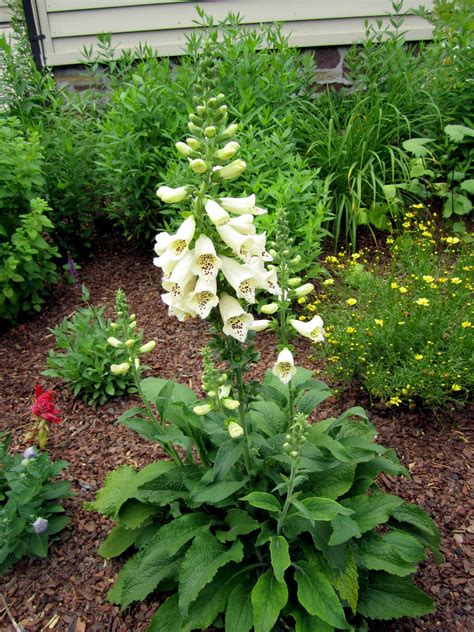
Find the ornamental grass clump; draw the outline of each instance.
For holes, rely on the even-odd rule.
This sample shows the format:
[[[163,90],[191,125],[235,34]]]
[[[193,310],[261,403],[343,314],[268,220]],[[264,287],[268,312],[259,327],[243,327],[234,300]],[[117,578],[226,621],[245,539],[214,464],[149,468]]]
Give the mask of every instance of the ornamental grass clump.
[[[190,136],[176,147],[188,162],[191,174],[179,188],[159,188],[158,195],[169,203],[187,203],[178,230],[157,235],[155,264],[163,270],[163,300],[177,319],[206,318],[211,324],[211,341],[203,353],[202,389],[206,397],[200,399],[186,384],[134,374],[143,403],[122,415],[118,420],[150,441],[160,444],[171,459],[154,461],[139,471],[126,464],[108,475],[94,502],[87,505],[117,522],[99,550],[108,559],[134,548],[107,597],[123,609],[158,589],[167,593],[150,623],[148,631],[184,632],[212,627],[230,632],[269,632],[274,629],[317,630],[351,629],[365,625],[365,619],[389,619],[407,615],[418,616],[434,610],[432,600],[408,579],[430,550],[439,562],[437,527],[422,509],[378,488],[377,473],[406,474],[393,451],[375,443],[376,431],[361,408],[352,408],[339,417],[311,425],[310,414],[331,392],[324,383],[314,379],[312,372],[295,366],[289,334],[291,328],[314,340],[324,340],[324,325],[318,316],[305,324],[292,317],[290,302],[296,291],[305,294],[313,289],[290,275],[292,253],[285,243],[267,251],[265,234],[257,229],[260,210],[254,196],[230,197],[221,192],[221,184],[237,178],[247,165],[238,158],[237,123],[228,120],[225,96],[217,92],[214,80],[216,65],[212,49],[205,47],[201,62],[201,79],[189,125]],[[257,332],[272,325],[278,341],[273,369],[268,369],[261,383],[244,379],[247,371],[259,358],[253,343]],[[274,319],[256,319],[251,310],[257,308]]]

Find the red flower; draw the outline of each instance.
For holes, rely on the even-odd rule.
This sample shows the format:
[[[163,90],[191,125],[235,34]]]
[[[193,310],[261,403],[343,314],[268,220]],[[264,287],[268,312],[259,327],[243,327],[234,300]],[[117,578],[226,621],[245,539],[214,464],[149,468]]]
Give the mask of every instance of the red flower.
[[[33,405],[31,408],[32,413],[37,417],[44,420],[49,423],[57,424],[61,422],[60,411],[55,408],[54,399],[54,394],[52,390],[43,391],[41,386],[37,383],[35,391],[35,400]]]

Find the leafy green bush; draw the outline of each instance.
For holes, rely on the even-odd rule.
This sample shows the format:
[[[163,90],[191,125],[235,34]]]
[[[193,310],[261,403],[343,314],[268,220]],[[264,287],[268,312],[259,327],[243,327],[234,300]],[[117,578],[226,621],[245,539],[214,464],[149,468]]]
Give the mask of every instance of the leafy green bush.
[[[68,517],[60,515],[65,510],[57,501],[71,495],[69,481],[51,481],[50,479],[58,476],[68,463],[64,461],[51,462],[47,452],[37,453],[34,448],[28,448],[23,455],[9,453],[8,448],[12,435],[2,435],[0,439],[0,574],[24,556],[46,557],[48,552],[48,542],[50,537],[64,528],[70,522]]]
[[[70,317],[64,319],[61,324],[51,330],[55,337],[59,351],[53,349],[49,351],[47,362],[47,370],[43,371],[43,375],[62,379],[69,385],[75,396],[79,396],[90,405],[102,404],[111,397],[120,396],[125,393],[135,391],[131,385],[131,377],[126,375],[118,375],[111,373],[110,368],[118,355],[106,341],[114,334],[110,319],[104,317],[105,308],[96,307],[89,305],[79,309]],[[138,330],[137,334],[141,340],[142,333]]]
[[[0,143],[2,150],[0,154],[0,239],[10,237],[19,224],[19,216],[29,205],[31,199],[41,194],[45,187],[43,155],[37,132],[26,135],[22,130],[19,119],[12,117],[0,118]]]
[[[21,314],[26,314],[40,311],[48,290],[48,284],[55,283],[57,279],[56,265],[53,260],[58,256],[57,248],[42,236],[53,229],[53,225],[48,217],[50,209],[45,201],[39,198],[31,199],[31,212],[19,216],[19,226],[9,240],[0,242],[0,282],[2,289],[0,296],[0,318],[10,322],[15,322]]]
[[[316,309],[326,321],[328,333],[327,345],[322,349],[328,361],[326,370],[333,379],[348,381],[356,377],[371,396],[384,402],[389,406],[398,406],[403,403],[412,406],[446,407],[450,402],[467,400],[473,387],[472,362],[472,312],[470,298],[472,291],[472,254],[467,243],[464,249],[458,237],[446,237],[437,245],[433,239],[433,224],[415,217],[414,213],[407,212],[405,233],[396,239],[392,248],[392,260],[384,275],[377,265],[364,265],[359,252],[347,262],[342,258],[329,257],[326,261],[336,280],[334,285],[325,284],[323,296],[307,307],[312,314]],[[437,254],[436,247],[445,252]]]

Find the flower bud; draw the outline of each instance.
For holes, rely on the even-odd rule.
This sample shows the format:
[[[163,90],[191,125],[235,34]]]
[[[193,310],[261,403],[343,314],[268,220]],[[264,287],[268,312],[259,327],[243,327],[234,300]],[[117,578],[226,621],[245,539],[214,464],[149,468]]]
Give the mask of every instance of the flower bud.
[[[226,160],[234,156],[240,147],[239,143],[234,141],[230,141],[221,149],[216,152],[216,156],[221,160]]]
[[[140,366],[140,362],[139,358],[135,358],[134,363],[136,369],[138,369]]]
[[[35,448],[31,446],[27,448],[26,448],[24,452],[23,453],[23,459],[32,459],[36,457],[37,456],[37,452]]]
[[[267,329],[271,321],[267,319],[261,319],[257,320],[254,320],[252,324],[250,325],[249,329],[254,332],[258,333]]]
[[[48,520],[40,517],[38,517],[31,525],[33,529],[33,530],[36,534],[40,534],[46,531],[48,527]]]
[[[133,321],[136,320],[136,315],[137,314],[133,313],[129,315],[129,321]]]
[[[211,97],[207,102],[207,104],[210,108],[215,109],[216,106],[217,108],[218,103],[217,98],[213,97]]]
[[[185,199],[188,195],[188,191],[186,186],[175,188],[164,186],[160,186],[157,191],[157,195],[163,202],[168,203],[172,203],[179,202]]]
[[[227,114],[227,104],[226,106],[225,104],[220,106],[218,111],[222,114]]]
[[[314,286],[310,283],[307,283],[295,289],[295,294],[297,297],[301,297],[305,296],[309,294],[314,290]]]
[[[301,283],[302,280],[301,277],[293,277],[289,279],[288,280],[288,286],[292,288],[296,287],[297,286]]]
[[[130,322],[128,326],[131,330],[135,329],[137,325],[137,321],[133,320],[135,321]]]
[[[115,337],[110,337],[107,339],[107,343],[113,347],[115,348],[122,347],[123,345],[123,343]]]
[[[243,436],[244,432],[243,427],[235,421],[231,421],[228,425],[228,432],[231,438],[233,439],[237,439]]]
[[[217,397],[217,392],[214,390],[209,390],[208,392],[208,396],[211,398],[213,398]]]
[[[300,263],[301,259],[301,255],[297,254],[290,262],[291,264],[296,265]]]
[[[215,136],[217,132],[217,130],[215,126],[209,126],[204,129],[204,133],[207,138],[211,138]]]
[[[192,113],[190,113],[189,116],[190,121],[196,125],[200,125],[201,123],[201,121],[199,117]]]
[[[156,345],[156,341],[154,340],[152,340],[147,343],[141,346],[138,351],[140,352],[138,353],[146,353],[150,352],[154,349]]]
[[[234,123],[230,125],[223,131],[222,135],[228,137],[233,137],[236,133],[238,130],[238,123]]]
[[[289,456],[293,458],[297,458],[299,454],[298,451],[294,450],[289,453]]]
[[[201,132],[201,128],[196,125],[192,122],[188,122],[188,129],[193,133]]]
[[[25,459],[22,459],[20,465],[23,467],[28,467],[31,465],[32,461],[32,459],[27,458],[23,458]]]
[[[200,416],[204,416],[206,415],[213,410],[213,405],[209,403],[207,404],[198,405],[193,408],[193,412],[197,415]]]
[[[219,93],[216,98],[216,101],[217,105],[221,105],[225,100],[225,96],[223,93]]]
[[[112,322],[110,326],[113,329],[117,329],[119,327],[118,323],[114,322]]]
[[[131,348],[135,344],[135,340],[133,339],[128,339],[127,341],[126,339],[125,345],[127,348]]]
[[[274,314],[277,310],[278,312],[278,304],[274,303],[268,303],[270,304],[263,305],[260,310],[261,313],[269,315]]]
[[[231,180],[236,178],[240,176],[246,168],[246,162],[240,159],[238,159],[223,167],[219,166],[213,168],[213,170],[220,179],[225,180]]]
[[[221,385],[226,383],[228,379],[228,375],[226,373],[222,373],[218,381]]]
[[[174,144],[176,148],[180,154],[186,157],[190,155],[193,151],[193,149],[185,143],[183,142],[178,142]]]
[[[200,174],[204,173],[208,170],[208,166],[206,162],[199,158],[197,159],[189,159],[188,158],[191,169],[195,172],[194,173]]]
[[[120,364],[112,364],[110,367],[111,372],[116,375],[122,375],[126,374],[129,370],[130,369],[130,365],[128,362],[124,362]]]
[[[206,112],[206,107],[202,105],[198,105],[196,108],[196,113],[197,111],[198,116],[202,117]]]
[[[188,137],[190,138],[186,138],[186,144],[190,147],[195,151],[199,150],[201,146],[201,143],[196,139],[192,137]]]
[[[223,406],[229,410],[233,410],[237,409],[240,405],[240,401],[230,398],[224,398],[222,401]]]

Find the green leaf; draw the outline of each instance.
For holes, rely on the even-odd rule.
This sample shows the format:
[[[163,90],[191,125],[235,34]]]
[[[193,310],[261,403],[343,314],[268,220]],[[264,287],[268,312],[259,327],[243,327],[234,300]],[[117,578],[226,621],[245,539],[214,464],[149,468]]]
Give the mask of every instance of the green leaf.
[[[206,630],[211,626],[218,615],[224,612],[230,594],[234,586],[233,578],[238,567],[234,564],[229,564],[219,570],[211,582],[210,582],[200,591],[199,597],[190,605],[187,620],[182,632],[189,632],[192,630]]]
[[[292,610],[291,615],[295,622],[295,632],[334,632],[334,627],[328,624],[318,617],[310,614],[302,608]]]
[[[240,562],[243,557],[243,546],[240,541],[234,542],[230,548],[226,549],[210,532],[202,533],[194,539],[184,558],[181,569],[179,585],[179,602],[182,613],[186,613],[190,605],[198,596],[201,590],[211,581],[218,570],[230,562]]]
[[[53,516],[48,518],[48,532],[47,530],[48,535],[53,535],[59,532],[70,522],[70,518],[67,516]]]
[[[358,538],[361,536],[361,532],[357,523],[351,517],[347,516],[337,515],[331,522],[331,526],[333,531],[329,541],[330,546],[335,546],[343,543],[352,538]]]
[[[397,496],[389,494],[378,493],[373,495],[359,495],[342,501],[341,504],[355,512],[352,518],[358,525],[362,533],[388,521],[388,520],[395,510],[405,503],[403,500]]]
[[[417,157],[423,157],[427,155],[430,150],[424,145],[435,140],[431,138],[413,138],[403,142],[402,145],[405,150],[411,153]]]
[[[152,516],[157,514],[157,510],[156,506],[148,505],[144,504],[137,500],[131,499],[124,504],[119,511],[118,518],[119,523],[125,528],[133,530],[138,528]]]
[[[147,629],[147,632],[184,632],[184,619],[179,608],[178,601],[178,594],[176,593],[163,602],[154,615]]]
[[[337,595],[324,571],[317,564],[302,560],[295,565],[295,577],[298,587],[297,593],[300,604],[304,607],[309,614],[320,617],[325,622],[337,628],[345,629],[349,629],[349,625],[347,624],[342,606]]]
[[[405,560],[409,551],[418,551],[421,556],[413,560],[414,563],[426,558],[424,547],[414,538],[406,534],[400,534],[402,541],[391,541],[389,534],[385,535],[380,535],[373,532],[368,532],[357,544],[361,557],[366,568],[372,570],[382,570],[394,575],[403,576],[409,575],[416,572],[416,565]],[[407,552],[404,557],[402,554],[404,548],[403,535],[406,539]]]
[[[289,553],[289,548],[287,540],[282,536],[278,536],[271,537],[270,542],[270,553],[271,561],[275,577],[280,582],[284,582],[284,574],[287,568],[291,565],[291,561]]]
[[[357,566],[351,546],[345,546],[341,555],[344,560],[342,565],[338,564],[336,567],[332,567],[330,563],[325,563],[325,569],[329,579],[341,598],[347,602],[354,613],[356,612],[359,588],[358,571]],[[331,550],[336,549],[333,546]]]
[[[462,141],[466,136],[470,137],[474,137],[474,129],[463,125],[451,124],[453,125],[448,125],[443,128],[445,132],[452,141],[458,142]]]
[[[367,584],[363,589],[360,596],[357,611],[364,616],[374,619],[387,620],[406,616],[413,617],[419,617],[434,612],[435,608],[434,604],[430,597],[417,587],[406,577],[396,577],[383,572],[369,572]]]
[[[327,498],[312,497],[304,499],[300,502],[304,505],[311,515],[312,519],[316,521],[332,521],[338,514],[345,515],[351,515],[353,511],[334,501]]]
[[[278,581],[274,575],[273,570],[268,570],[261,575],[252,589],[251,600],[253,612],[254,628],[255,632],[270,632],[277,621],[280,613],[288,601],[288,590],[286,584]]]
[[[466,179],[460,184],[460,188],[470,194],[474,194],[474,179]]]
[[[141,381],[141,388],[146,399],[156,405],[158,409],[162,409],[164,418],[166,418],[166,408],[175,403],[193,404],[196,401],[197,397],[193,390],[187,386],[173,381],[154,377],[148,377]],[[158,403],[163,396],[165,401],[161,407]]]
[[[222,481],[210,484],[209,486],[203,488],[201,487],[196,489],[191,495],[192,501],[198,503],[207,503],[216,504],[226,499],[246,485],[248,478],[244,478],[239,481]]]
[[[313,388],[304,393],[298,401],[296,406],[298,411],[305,414],[310,415],[319,404],[324,401],[334,393],[325,383],[321,382],[319,388]]]
[[[250,632],[253,626],[253,613],[251,599],[251,591],[248,577],[244,577],[240,582],[235,585],[229,597],[225,615],[225,632]]]
[[[356,464],[352,463],[342,463],[336,467],[329,468],[324,471],[316,473],[310,476],[309,480],[313,492],[319,497],[323,497],[331,499],[335,499],[344,494],[350,489],[353,483],[355,474]]]
[[[195,487],[194,481],[198,479],[201,475],[202,470],[196,465],[177,466],[170,462],[166,462],[169,467],[163,473],[142,485],[139,488],[134,495],[138,499],[144,502],[149,502],[160,506],[164,506],[176,500],[189,498],[189,486]]]
[[[440,538],[439,531],[435,523],[429,515],[421,507],[405,502],[402,506],[398,508],[393,512],[392,517],[397,528],[408,532],[424,545],[430,548],[437,564],[442,564],[443,558],[439,550]]]
[[[267,436],[271,437],[286,431],[287,425],[287,418],[284,410],[276,403],[272,401],[256,401],[252,403],[249,413],[249,419],[253,428],[257,429]]]
[[[161,527],[140,551],[128,561],[122,569],[115,584],[109,592],[108,597],[112,602],[120,605],[124,608],[134,601],[142,600],[159,585],[162,580],[174,575],[179,565],[174,557],[186,543],[194,538],[210,525],[210,518],[204,513],[193,513],[184,515]]]
[[[219,479],[227,474],[232,467],[239,459],[243,451],[243,441],[236,441],[231,439],[231,440],[225,442],[219,447],[214,461],[213,472],[215,477]]]
[[[121,525],[116,525],[110,532],[104,542],[100,546],[98,550],[99,555],[107,559],[119,556],[133,544],[141,532],[141,529],[133,530],[128,529]]]
[[[116,470],[109,473],[105,480],[104,487],[98,492],[94,501],[90,503],[85,503],[86,509],[93,509],[108,517],[116,518],[122,504],[134,495],[140,485],[171,469],[174,465],[169,462],[165,461],[157,461],[147,466],[137,473],[135,469],[128,465],[121,466]]]
[[[470,200],[465,196],[461,194],[457,193],[449,194],[443,206],[443,218],[449,218],[453,213],[457,215],[464,215],[469,213],[472,209],[472,204]]]
[[[229,527],[229,531],[219,530],[216,531],[216,536],[220,542],[224,543],[224,542],[236,540],[239,535],[245,535],[254,531],[261,526],[259,522],[253,518],[246,512],[242,510],[234,508],[229,510],[225,519],[225,524]]]
[[[252,492],[246,496],[241,498],[240,500],[246,500],[251,505],[258,508],[264,509],[270,512],[280,512],[282,508],[280,503],[276,497],[269,493],[263,492]]]

